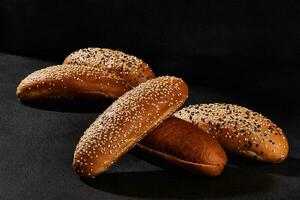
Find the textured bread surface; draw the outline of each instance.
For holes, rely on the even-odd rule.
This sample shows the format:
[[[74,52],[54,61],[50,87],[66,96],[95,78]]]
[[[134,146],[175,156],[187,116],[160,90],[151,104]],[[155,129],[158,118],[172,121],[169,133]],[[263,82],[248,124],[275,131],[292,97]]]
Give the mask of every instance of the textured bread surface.
[[[55,65],[57,66],[52,66],[36,71],[29,75],[19,84],[16,94],[22,100],[39,100],[43,99],[78,98],[83,98],[87,97],[96,98],[102,98],[107,97],[116,98],[131,89],[131,88],[114,75],[100,69],[87,66],[75,65]]]
[[[139,84],[146,81],[146,80],[154,78],[154,74],[148,65],[141,60],[137,58],[115,50],[95,48],[90,48],[86,49],[82,49],[73,53],[67,57],[62,65],[51,66],[34,72],[30,74],[23,80],[21,82],[17,88],[16,94],[22,101],[26,101],[50,99],[87,99],[91,98],[95,99],[108,98],[115,99]]]
[[[64,64],[74,64],[85,65],[93,67],[104,70],[114,75],[124,82],[128,84],[129,86],[134,87],[145,81],[149,79],[154,78],[154,74],[149,66],[145,62],[138,58],[134,56],[126,54],[120,51],[104,48],[84,48],[86,49],[81,49],[72,53],[64,59]]]
[[[173,117],[169,117],[142,140],[139,142],[138,146],[144,150],[150,153],[165,159],[179,166],[187,169],[191,171],[194,171],[206,176],[217,176],[222,172],[227,161],[226,155],[220,144],[214,139],[208,136],[205,132],[194,125],[178,118]]]
[[[84,133],[75,149],[73,165],[75,170],[80,176],[89,177],[95,176],[103,172],[139,141],[150,131],[162,122],[180,107],[188,97],[188,89],[183,80],[175,77],[166,76],[156,78],[145,82],[134,88],[119,98],[105,111],[98,117]]]
[[[289,148],[288,142],[282,130],[275,124],[260,114],[244,107],[230,104],[224,104],[217,103],[213,104],[206,104],[192,105],[184,108],[175,113],[174,116],[192,123],[196,125],[207,133],[209,136],[218,140],[225,150],[244,155],[248,157],[267,162],[276,163],[282,162],[287,157]]]

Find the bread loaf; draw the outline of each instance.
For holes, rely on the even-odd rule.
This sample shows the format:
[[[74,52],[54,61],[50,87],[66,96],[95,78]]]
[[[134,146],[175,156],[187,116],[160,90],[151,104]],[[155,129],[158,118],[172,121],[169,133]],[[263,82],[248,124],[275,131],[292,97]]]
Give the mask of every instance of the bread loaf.
[[[282,162],[287,157],[289,148],[288,142],[282,130],[268,119],[253,111],[237,105],[214,103],[216,104],[206,104],[192,105],[184,108],[174,114],[174,116],[195,124],[209,135],[209,136],[218,140],[225,150],[244,155],[248,157],[267,162],[276,163]]]
[[[64,64],[73,64],[84,65],[93,67],[104,70],[112,74],[113,74],[125,83],[131,87],[134,87],[147,80],[154,78],[154,74],[150,68],[145,62],[138,58],[124,53],[120,51],[104,48],[84,48],[86,49],[81,49],[72,53],[64,59]]]
[[[94,48],[95,49],[90,48],[77,51],[66,58],[64,64],[48,67],[34,72],[26,77],[19,85],[16,92],[17,96],[23,101],[41,100],[48,99],[70,99],[74,98],[78,99],[101,98],[110,98],[115,99],[139,84],[155,76],[149,66],[141,60],[137,58],[115,50]]]
[[[206,176],[217,176],[222,172],[227,161],[226,155],[220,144],[214,139],[208,136],[205,132],[194,125],[178,118],[173,117],[169,117],[142,140],[137,145],[145,151],[167,160],[179,166]]]
[[[87,98],[102,98],[106,97],[111,98],[116,98],[132,88],[123,82],[123,81],[114,75],[100,69],[87,66],[75,65],[58,65],[49,67],[36,71],[25,78],[18,87],[16,94],[22,101],[26,101],[50,99],[58,99]]]
[[[89,177],[95,176],[103,172],[108,168],[139,141],[150,131],[157,126],[167,118],[181,106],[187,98],[188,94],[188,89],[184,81],[178,78],[174,77],[165,76],[146,81],[123,95],[119,98],[104,112],[91,125],[85,132],[78,144],[75,151],[73,165],[75,170],[80,176]]]

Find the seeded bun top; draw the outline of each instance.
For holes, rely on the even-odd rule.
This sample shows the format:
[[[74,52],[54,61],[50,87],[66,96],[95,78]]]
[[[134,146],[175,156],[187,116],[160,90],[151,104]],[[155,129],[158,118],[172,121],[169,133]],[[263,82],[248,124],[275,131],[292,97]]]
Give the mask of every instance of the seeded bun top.
[[[217,103],[213,104],[206,104],[192,105],[184,108],[173,115],[177,117],[192,123],[204,130],[212,137],[217,139],[226,150],[245,155],[263,161],[275,163],[282,162],[287,156],[289,147],[288,142],[282,130],[268,119],[257,113],[244,107],[230,104],[224,104]]]
[[[64,64],[74,64],[85,65],[93,67],[102,69],[114,74],[125,82],[132,87],[134,87],[143,82],[152,78],[154,78],[154,74],[150,68],[145,62],[138,58],[134,56],[126,54],[120,51],[104,48],[84,48],[86,49],[81,49],[72,53],[64,59]]]
[[[157,126],[180,107],[184,102],[188,95],[188,89],[183,80],[175,77],[166,76],[153,79],[145,82],[134,88],[116,100],[105,112],[101,114],[91,126],[87,129],[77,145],[74,155],[74,160],[73,164],[76,172],[81,176],[95,176],[104,171],[140,140],[151,130]]]

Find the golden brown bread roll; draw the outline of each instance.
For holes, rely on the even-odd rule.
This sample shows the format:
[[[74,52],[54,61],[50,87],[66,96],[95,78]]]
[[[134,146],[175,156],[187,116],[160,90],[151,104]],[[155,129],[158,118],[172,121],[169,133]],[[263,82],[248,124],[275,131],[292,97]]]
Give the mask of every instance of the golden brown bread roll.
[[[114,75],[100,69],[87,66],[73,65],[58,65],[45,68],[34,72],[21,81],[20,85],[18,86],[16,94],[20,99],[25,101],[30,100],[54,99],[84,98],[104,98],[102,97],[116,98],[132,88]]]
[[[17,89],[16,93],[19,98],[24,101],[33,100],[54,99],[87,98],[117,98],[134,87],[138,85],[138,84],[154,77],[153,73],[149,66],[141,60],[133,56],[131,56],[121,52],[108,49],[101,49],[97,48],[93,49],[89,48],[90,49],[84,49],[74,53],[67,57],[63,65],[52,66],[36,71],[29,75],[23,80],[21,82]]]
[[[226,155],[222,147],[216,140],[209,137],[205,132],[194,125],[178,118],[173,117],[169,117],[151,132],[142,140],[137,145],[145,151],[163,158],[181,167],[183,167],[189,170],[194,171],[207,176],[217,176],[222,172],[227,161]]]
[[[167,118],[183,104],[188,95],[188,90],[187,86],[182,79],[174,77],[165,76],[146,81],[123,95],[119,98],[105,111],[101,114],[91,126],[87,129],[77,145],[74,155],[73,165],[75,170],[80,176],[89,177],[95,176],[106,170],[110,166],[139,141],[150,131]]]
[[[174,116],[192,123],[196,125],[203,130],[210,136],[217,139],[224,148],[226,150],[259,160],[267,162],[276,163],[282,162],[287,156],[289,148],[287,139],[280,128],[269,120],[261,115],[246,108],[235,105],[214,103],[216,104],[206,104],[192,105],[184,108],[174,114]]]
[[[75,64],[91,66],[96,68],[101,69],[113,74],[125,83],[132,87],[134,87],[145,81],[149,79],[154,78],[154,74],[148,65],[140,59],[134,56],[129,55],[124,53],[120,51],[104,48],[84,48],[86,49],[81,49],[72,53],[64,59],[64,64]]]

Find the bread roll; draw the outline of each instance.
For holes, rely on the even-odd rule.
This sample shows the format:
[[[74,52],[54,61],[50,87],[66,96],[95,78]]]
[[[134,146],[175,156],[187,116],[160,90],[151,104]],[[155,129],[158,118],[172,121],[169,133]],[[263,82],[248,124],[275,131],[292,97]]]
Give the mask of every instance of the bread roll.
[[[192,124],[178,118],[170,117],[162,123],[136,145],[146,151],[157,156],[165,159],[179,166],[206,176],[217,176],[222,172],[227,161],[226,155],[222,147],[216,140],[211,138],[202,130]]]
[[[76,64],[89,66],[104,70],[112,74],[113,74],[125,83],[129,85],[130,87],[134,87],[145,81],[149,79],[154,78],[154,74],[148,65],[140,59],[137,58],[137,57],[126,54],[120,51],[103,48],[84,48],[86,49],[81,49],[72,53],[64,59],[64,64]]]
[[[107,49],[84,49],[74,53],[67,57],[65,61],[65,64],[48,67],[34,72],[22,80],[16,91],[17,96],[23,101],[41,100],[48,99],[70,99],[74,98],[78,99],[99,98],[117,98],[140,83],[145,81],[154,77],[152,70],[141,60],[133,56],[130,56],[121,52]],[[88,52],[93,52],[95,53],[88,54]]]
[[[25,78],[18,87],[16,94],[23,101],[27,101],[49,99],[57,99],[64,98],[62,99],[81,98],[102,98],[106,97],[111,98],[116,98],[132,88],[131,87],[114,75],[100,69],[87,66],[73,65],[58,65],[45,68],[34,72]]]
[[[174,116],[192,123],[196,125],[203,130],[210,136],[217,139],[224,148],[225,150],[244,155],[248,157],[267,162],[276,163],[280,163],[287,157],[289,148],[288,142],[282,130],[268,119],[259,114],[248,109],[240,106],[228,104],[221,104],[217,103],[215,104],[202,104],[186,107],[174,114]]]
[[[150,131],[167,118],[181,106],[187,98],[188,94],[188,90],[187,86],[182,79],[166,76],[150,80],[143,83],[126,93],[115,101],[106,111],[101,114],[91,126],[87,129],[77,145],[74,155],[73,165],[75,170],[80,176],[89,177],[95,176],[103,172],[146,135]]]

